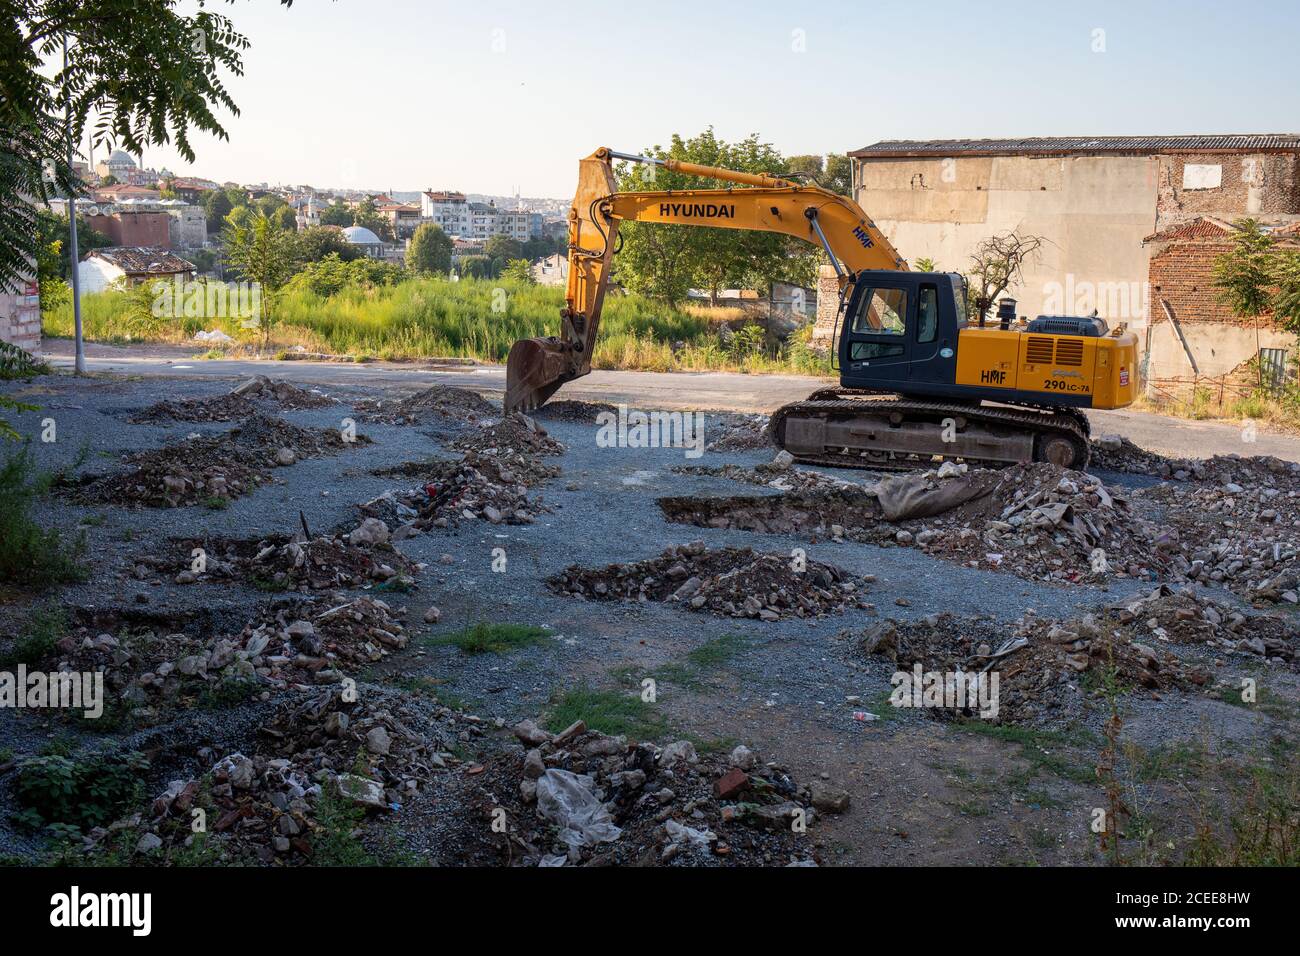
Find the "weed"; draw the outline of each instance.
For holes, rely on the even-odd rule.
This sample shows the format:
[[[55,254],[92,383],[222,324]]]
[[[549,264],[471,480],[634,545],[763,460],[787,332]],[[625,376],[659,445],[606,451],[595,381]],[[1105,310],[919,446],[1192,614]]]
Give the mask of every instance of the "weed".
[[[78,561],[85,547],[83,536],[70,543],[65,542],[57,529],[41,527],[30,514],[32,506],[49,488],[50,476],[36,472],[30,450],[24,448],[7,458],[0,468],[0,500],[5,504],[0,510],[0,582],[38,587],[85,579],[85,571]]]
[[[481,622],[457,632],[429,639],[429,643],[437,645],[453,645],[468,654],[503,653],[539,643],[551,636],[551,631],[541,627],[504,623],[489,624]]]
[[[597,690],[584,685],[559,694],[549,706],[544,722],[548,729],[558,732],[579,720],[584,721],[588,728],[609,735],[626,735],[635,739],[653,739],[663,734],[667,728],[665,719],[654,707],[637,696],[617,691]]]

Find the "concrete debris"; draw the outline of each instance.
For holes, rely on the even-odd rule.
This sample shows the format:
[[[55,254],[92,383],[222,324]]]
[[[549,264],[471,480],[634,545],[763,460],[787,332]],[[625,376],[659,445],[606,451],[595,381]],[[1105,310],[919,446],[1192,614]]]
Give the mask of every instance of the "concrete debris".
[[[667,549],[658,558],[627,564],[615,564],[593,570],[573,566],[547,580],[552,590],[591,600],[671,601],[688,610],[770,621],[791,617],[819,617],[853,607],[869,607],[865,600],[866,583],[831,565],[806,559],[801,566],[788,555],[757,553],[748,548],[706,549],[701,541]]]
[[[335,404],[335,400],[316,390],[306,390],[282,380],[273,380],[261,374],[238,385],[228,393],[207,398],[159,401],[128,419],[133,423],[177,421],[194,422],[220,422],[241,420],[259,413],[254,399],[273,401],[285,410],[315,409]]]
[[[473,423],[482,417],[499,416],[499,408],[473,391],[452,386],[436,385],[403,399],[392,401],[379,400],[357,403],[356,410],[368,421],[391,425],[427,424],[432,422],[447,423]]]

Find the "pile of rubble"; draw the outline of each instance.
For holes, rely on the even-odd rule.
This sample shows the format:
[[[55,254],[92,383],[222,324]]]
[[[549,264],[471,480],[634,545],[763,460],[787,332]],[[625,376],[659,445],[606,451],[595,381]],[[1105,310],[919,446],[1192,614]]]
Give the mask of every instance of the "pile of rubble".
[[[767,431],[769,417],[765,415],[744,415],[730,414],[719,417],[718,425],[721,431],[721,435],[708,443],[705,448],[710,451],[744,451],[770,448],[772,443]]]
[[[392,547],[392,536],[385,522],[369,517],[347,533],[326,534],[309,537],[302,532],[294,535],[276,534],[260,538],[238,539],[216,538],[174,540],[175,555],[170,557],[141,556],[136,559],[137,577],[152,571],[174,574],[175,584],[191,584],[205,581],[243,579],[264,590],[327,590],[379,586],[386,590],[408,590],[414,585],[413,577],[421,568]],[[196,570],[194,554],[202,553]]]
[[[329,455],[371,441],[364,435],[348,435],[332,429],[309,429],[255,412],[225,435],[192,435],[175,444],[122,456],[129,471],[80,478],[70,488],[82,500],[123,505],[159,507],[176,507],[203,503],[217,507],[254,490],[257,486],[271,480],[268,468],[291,466],[301,459]]]
[[[482,426],[461,436],[452,443],[454,448],[487,456],[515,458],[536,455],[549,456],[562,455],[565,450],[564,446],[550,437],[537,423],[527,416],[519,413],[513,413],[493,423]]]
[[[883,524],[879,503],[872,491],[860,486],[846,486],[772,495],[709,498],[694,496],[662,497],[657,502],[667,520],[702,527],[799,536],[814,542],[823,539],[842,539],[879,543],[891,538],[895,531]]]
[[[249,493],[271,479],[264,456],[235,443],[229,436],[193,436],[174,445],[124,456],[123,461],[132,468],[128,471],[87,478],[74,491],[75,496],[86,501],[130,506],[179,507],[203,502],[211,504],[223,503]]]
[[[175,620],[135,621],[128,615],[109,612],[80,613],[74,627],[56,642],[53,653],[40,665],[52,671],[103,674],[108,704],[125,708],[133,725],[150,725],[178,706],[192,707],[195,702],[243,699],[266,690],[301,689],[341,680],[344,674],[378,662],[409,642],[399,612],[367,595],[350,600],[336,593],[329,602],[293,600],[273,602],[259,609],[240,633],[214,635]]]
[[[242,446],[265,455],[269,463],[281,466],[291,465],[299,459],[329,456],[359,445],[371,444],[372,440],[365,435],[332,428],[312,429],[302,427],[279,418],[256,414],[248,418],[230,432],[233,439]]]
[[[865,581],[854,581],[849,573],[831,565],[786,555],[757,553],[749,548],[707,549],[701,541],[667,549],[658,558],[627,564],[613,564],[596,570],[572,566],[548,579],[548,585],[557,592],[586,599],[673,602],[688,610],[708,612],[724,616],[775,621],[789,617],[819,617],[854,607],[871,607],[865,600]]]
[[[821,781],[800,787],[782,765],[766,762],[743,744],[726,755],[698,754],[690,741],[677,741],[662,747],[589,731],[581,720],[554,736],[527,720],[513,728],[523,750],[505,754],[488,767],[480,785],[480,810],[485,815],[504,805],[510,825],[507,846],[497,843],[495,862],[512,861],[525,866],[605,865],[752,866],[814,865],[808,832],[821,814],[846,812],[850,794]]]
[[[561,400],[546,403],[532,413],[536,417],[553,421],[570,422],[582,424],[595,424],[601,414],[618,415],[616,406],[606,403],[596,403],[573,400]]]
[[[1117,602],[1107,609],[1108,620],[1131,639],[1155,645],[1162,643],[1203,646],[1217,652],[1238,653],[1264,658],[1271,663],[1300,669],[1300,627],[1290,617],[1276,614],[1249,614],[1214,600],[1190,587],[1175,591],[1165,584],[1148,593]]]
[[[192,779],[174,779],[144,812],[127,822],[144,830],[138,849],[152,851],[192,843],[192,809],[204,810],[209,838],[228,861],[289,865],[309,863],[319,855],[321,842],[340,838],[334,827],[354,825],[348,817],[322,820],[321,809],[326,800],[382,813],[398,810],[432,782],[436,772],[457,760],[449,751],[457,731],[457,715],[442,707],[432,716],[401,695],[373,688],[350,702],[335,687],[281,706],[259,730],[259,740],[249,754],[200,752],[211,769]],[[102,830],[90,834],[92,845],[108,833]]]
[[[1112,434],[1092,437],[1091,442],[1089,468],[1160,477],[1171,477],[1178,470],[1177,463],[1161,455],[1144,450],[1127,438]]]
[[[457,525],[462,520],[485,520],[494,524],[530,524],[537,514],[548,511],[540,495],[529,498],[529,485],[543,482],[558,474],[558,470],[524,457],[497,456],[470,452],[461,461],[435,460],[418,464],[420,487],[390,491],[358,506],[361,514],[382,520],[392,527],[395,541],[430,528],[445,528]]]
[[[769,487],[779,491],[800,493],[861,487],[853,482],[812,471],[792,467],[793,457],[783,450],[772,463],[761,463],[752,467],[730,464],[719,466],[687,465],[673,466],[674,473],[720,477],[739,482]]]
[[[495,417],[500,415],[499,408],[471,390],[450,386],[436,385],[406,398],[392,401],[377,400],[358,403],[355,407],[368,421],[391,425],[406,425],[424,423],[434,420],[472,423],[483,417]]]
[[[1107,696],[1111,682],[1120,690],[1142,689],[1150,693],[1208,685],[1212,679],[1205,669],[1183,663],[1177,656],[1153,643],[1135,640],[1107,618],[1091,615],[1069,622],[1041,620],[1031,614],[1012,624],[984,618],[959,618],[945,612],[912,622],[885,621],[871,626],[856,640],[865,654],[887,656],[897,667],[890,704],[901,707],[919,706],[936,719],[972,718],[1007,724],[1043,724],[1074,721],[1091,708],[1109,709]],[[984,673],[985,699],[967,689],[962,699],[955,696],[961,681],[954,675],[966,675],[965,681]],[[949,698],[943,698],[945,686],[951,687]],[[926,688],[936,696],[925,697]]]
[[[303,389],[283,380],[273,380],[262,374],[246,381],[225,394],[201,399],[163,400],[145,409],[129,420],[134,423],[144,423],[168,421],[201,422],[221,422],[239,420],[258,413],[254,399],[274,401],[282,408],[292,410],[321,408],[334,404],[334,400],[318,391]]]
[[[1000,568],[1032,580],[1076,582],[1113,576],[1155,579],[1167,566],[1175,543],[1171,535],[1157,531],[1132,512],[1127,500],[1092,476],[1044,463],[1020,464],[993,473],[995,482],[984,475],[959,475],[960,466],[947,463],[936,472],[885,481],[876,488],[888,518],[891,514],[886,494],[898,490],[900,499],[925,499],[928,485],[941,494],[945,471],[953,479],[972,477],[981,493],[964,503],[933,516],[905,521],[895,537],[900,544],[913,544],[931,554],[977,567]]]
[[[1260,604],[1300,603],[1300,466],[1270,458],[1239,459],[1228,457],[1203,461],[1204,477],[1192,484],[1164,484],[1141,491],[1141,499],[1159,510],[1166,534],[1177,546],[1173,578],[1222,585]]]

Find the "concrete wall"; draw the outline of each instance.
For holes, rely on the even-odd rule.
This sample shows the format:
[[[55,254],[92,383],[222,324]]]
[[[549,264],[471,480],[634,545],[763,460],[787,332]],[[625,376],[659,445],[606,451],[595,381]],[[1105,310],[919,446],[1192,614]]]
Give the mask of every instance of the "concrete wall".
[[[1227,324],[1186,322],[1179,320],[1202,377],[1214,377],[1230,373],[1255,357],[1262,348],[1294,348],[1297,343],[1296,335],[1276,329],[1261,326],[1257,337],[1255,329]],[[1150,331],[1150,353],[1146,374],[1149,379],[1192,378],[1192,367],[1171,323],[1161,320],[1153,324]]]
[[[1051,241],[1037,261],[1026,265],[1024,281],[1006,293],[1017,299],[1020,315],[1098,310],[1106,319],[1143,326],[1146,314],[1147,257],[1140,241],[1155,230],[1158,166],[1157,157],[1123,156],[1036,157],[1032,156],[857,160],[857,201],[911,263],[924,256],[933,259],[939,269],[966,272],[974,246],[987,237],[1012,231],[1042,236]]]

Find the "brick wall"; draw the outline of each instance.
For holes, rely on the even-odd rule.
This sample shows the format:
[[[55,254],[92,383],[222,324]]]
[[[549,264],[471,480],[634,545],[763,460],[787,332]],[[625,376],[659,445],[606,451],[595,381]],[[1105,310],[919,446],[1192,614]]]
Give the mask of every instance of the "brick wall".
[[[1212,282],[1215,259],[1232,249],[1231,241],[1226,241],[1176,242],[1151,255],[1149,278],[1151,289],[1151,321],[1159,321],[1165,317],[1159,300],[1167,299],[1179,322],[1208,322],[1255,327],[1254,318],[1238,319],[1226,305],[1218,301],[1218,291]]]
[[[41,344],[41,318],[36,284],[33,280],[16,294],[0,292],[0,340],[20,346],[35,355],[39,355]]]
[[[817,292],[817,307],[813,334],[810,345],[816,349],[829,349],[834,331],[834,324],[839,303],[839,288],[838,281],[834,268],[829,265],[821,265],[819,269]]]
[[[1284,153],[1175,155],[1159,156],[1157,192],[1157,231],[1198,216],[1211,216],[1232,220],[1249,215],[1260,219],[1300,215],[1300,153]],[[1220,185],[1213,188],[1186,188],[1184,184],[1185,167],[1191,165],[1220,167]]]

